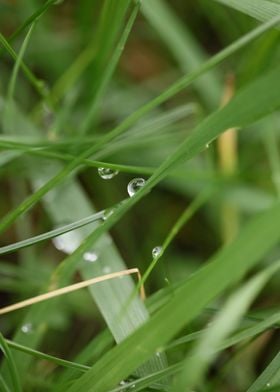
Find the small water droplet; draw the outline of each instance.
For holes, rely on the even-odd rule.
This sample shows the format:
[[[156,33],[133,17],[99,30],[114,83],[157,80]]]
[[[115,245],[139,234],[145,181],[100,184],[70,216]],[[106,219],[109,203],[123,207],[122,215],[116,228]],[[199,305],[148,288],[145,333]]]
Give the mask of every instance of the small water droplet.
[[[156,352],[156,356],[159,357],[160,357],[161,353],[160,355],[160,352]]]
[[[207,150],[210,146],[210,143],[206,143],[205,147],[206,147]]]
[[[27,323],[23,325],[22,324],[21,331],[26,334],[31,334],[33,331],[33,327],[31,323]]]
[[[115,208],[109,208],[105,210],[103,214],[103,217],[102,217],[104,221],[108,219],[115,211]]]
[[[80,245],[82,241],[79,234],[77,232],[71,231],[58,236],[53,238],[52,241],[55,247],[59,250],[67,254],[72,254]]]
[[[87,262],[94,262],[98,260],[98,256],[97,253],[96,253],[92,251],[88,251],[90,252],[85,252],[83,256],[84,260]]]
[[[135,178],[129,182],[127,188],[128,193],[130,197],[131,197],[140,189],[145,185],[146,181],[142,178]]]
[[[111,272],[111,268],[109,266],[105,266],[104,268],[103,266],[102,272],[105,274],[107,274]]]
[[[156,258],[160,255],[162,251],[162,247],[160,246],[155,246],[157,247],[153,248],[152,253],[152,257],[155,258]]]
[[[98,173],[101,178],[107,180],[111,179],[116,176],[119,172],[110,168],[105,168],[102,167],[98,168]]]
[[[266,387],[270,387],[271,385],[269,381],[266,385]]]

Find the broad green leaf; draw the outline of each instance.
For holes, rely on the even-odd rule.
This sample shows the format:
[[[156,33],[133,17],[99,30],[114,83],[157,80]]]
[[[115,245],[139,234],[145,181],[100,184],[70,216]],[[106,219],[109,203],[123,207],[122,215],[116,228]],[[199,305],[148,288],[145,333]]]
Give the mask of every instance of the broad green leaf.
[[[267,252],[272,247],[280,240],[280,206],[278,202],[275,206],[251,220],[242,230],[234,242],[220,250],[208,263],[188,279],[173,295],[166,305],[161,309],[142,327],[122,343],[108,353],[86,373],[76,381],[69,391],[73,392],[84,390],[98,392],[104,392],[115,386],[118,382],[128,376],[136,367],[149,358],[151,354],[158,350],[165,344],[188,323],[196,317],[208,303],[242,278],[246,272],[256,265]],[[108,374],[107,378],[99,377],[100,374]]]

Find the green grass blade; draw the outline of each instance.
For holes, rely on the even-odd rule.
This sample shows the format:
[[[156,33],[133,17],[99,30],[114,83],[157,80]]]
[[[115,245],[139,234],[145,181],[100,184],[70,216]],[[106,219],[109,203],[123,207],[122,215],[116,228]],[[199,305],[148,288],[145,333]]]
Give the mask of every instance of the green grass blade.
[[[101,146],[110,141],[125,131],[134,124],[142,117],[156,107],[185,88],[197,78],[218,64],[226,58],[252,41],[271,28],[279,23],[280,18],[279,16],[260,26],[238,40],[215,56],[214,56],[198,70],[182,78],[159,96],[135,112],[116,128],[108,134],[104,136],[101,141],[91,148],[87,150],[62,170],[31,196],[24,201],[15,209],[6,215],[0,222],[0,233],[7,229],[19,216],[31,208],[35,204],[50,190],[65,179],[75,168],[79,166],[84,159],[90,156],[95,152],[99,150]],[[206,140],[206,144],[211,140]]]
[[[224,291],[227,287],[231,286],[243,277],[245,273],[249,270],[279,241],[280,233],[280,205],[278,204],[251,220],[243,229],[233,243],[224,248],[208,262],[206,266],[199,270],[180,287],[167,304],[142,327],[122,343],[107,354],[71,387],[68,391],[73,392],[84,390],[99,392],[104,392],[115,386],[118,382],[127,376],[161,346],[165,344],[184,326],[198,315],[207,304]],[[99,378],[99,374],[108,374],[107,378]]]
[[[175,59],[177,60],[180,67],[184,72],[194,72],[204,61],[205,63],[207,57],[200,45],[196,41],[194,36],[180,20],[165,1],[157,0],[151,1],[143,1],[141,9],[143,14],[147,18],[151,25],[155,28],[163,42],[165,42]],[[221,97],[221,85],[216,72],[213,70],[194,82],[194,84],[203,100],[209,108],[213,109],[218,107]]]
[[[238,0],[215,0],[225,5],[233,8],[239,11],[249,15],[261,21],[266,21],[280,14],[280,6],[269,1],[263,0],[244,0],[241,2]]]
[[[7,346],[13,349],[27,354],[32,356],[52,362],[60,366],[61,366],[77,370],[84,372],[88,370],[91,367],[77,363],[61,359],[39,351],[30,348],[19,344],[9,340],[6,340],[6,342]]]
[[[7,363],[9,370],[11,382],[12,387],[13,385],[13,390],[14,392],[18,392],[22,391],[22,389],[20,385],[19,379],[16,366],[13,357],[7,344],[4,338],[0,332],[0,347],[7,361]]]
[[[87,115],[85,117],[83,123],[82,121],[80,132],[84,133],[88,132],[91,125],[96,115],[99,103],[112,77],[119,60],[123,51],[127,40],[136,18],[140,5],[137,1],[130,15],[128,21],[112,55],[103,73],[99,78],[99,82],[96,87],[94,96],[90,103]]]
[[[273,359],[270,363],[266,368],[256,380],[247,391],[248,392],[258,392],[261,390],[266,390],[271,386],[272,388],[275,384],[277,385],[278,383],[278,387],[275,388],[275,391],[279,390],[280,376],[280,351]]]
[[[211,324],[205,331],[192,350],[185,361],[182,371],[174,385],[174,391],[183,391],[191,389],[201,383],[208,367],[217,355],[221,342],[232,333],[256,297],[268,281],[280,268],[280,262],[278,261],[252,278],[232,295],[227,301],[224,306],[213,320]]]
[[[35,76],[26,65],[26,64],[21,61],[20,66],[28,79],[40,96],[45,97],[46,93],[44,83],[36,78]],[[0,43],[6,50],[15,61],[17,61],[18,56],[17,54],[10,45],[9,43],[1,33],[0,34]]]

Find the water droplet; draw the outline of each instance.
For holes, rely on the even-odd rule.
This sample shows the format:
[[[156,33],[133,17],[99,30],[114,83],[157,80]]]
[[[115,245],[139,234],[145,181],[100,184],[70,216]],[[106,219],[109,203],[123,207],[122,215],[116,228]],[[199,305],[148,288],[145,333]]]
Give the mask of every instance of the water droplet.
[[[71,231],[58,236],[53,238],[52,241],[55,247],[59,250],[67,254],[72,254],[80,245],[82,241],[79,234],[77,232]]]
[[[156,356],[159,357],[160,357],[161,353],[160,355],[160,352],[156,352]]]
[[[107,274],[111,272],[111,268],[109,266],[105,266],[104,268],[103,266],[102,272],[105,274]]]
[[[83,256],[84,260],[87,262],[93,262],[97,261],[98,257],[97,253],[96,253],[92,251],[88,252],[85,252]]]
[[[270,387],[272,385],[268,382],[266,385],[266,387]]]
[[[98,173],[101,178],[107,180],[111,179],[116,176],[119,172],[116,170],[112,170],[114,169],[100,167],[99,169],[98,167]]]
[[[129,182],[127,188],[128,193],[130,197],[131,197],[140,189],[145,185],[146,181],[142,178],[135,178]]]
[[[115,211],[115,208],[109,208],[105,210],[103,214],[103,219],[104,221],[108,219]]]
[[[205,147],[206,147],[207,150],[210,146],[210,143],[206,143]]]
[[[27,323],[23,325],[22,324],[21,331],[26,334],[31,334],[33,331],[33,327],[31,323]]]
[[[157,247],[153,248],[152,253],[152,257],[155,258],[156,258],[160,255],[162,251],[162,247],[160,246],[155,246]]]

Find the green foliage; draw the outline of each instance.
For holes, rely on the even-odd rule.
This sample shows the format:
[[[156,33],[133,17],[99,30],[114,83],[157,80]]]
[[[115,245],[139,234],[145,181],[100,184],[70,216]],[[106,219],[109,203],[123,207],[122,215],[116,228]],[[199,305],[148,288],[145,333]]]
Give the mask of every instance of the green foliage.
[[[230,390],[254,392],[280,389],[279,349],[274,331],[280,327],[280,314],[278,302],[280,217],[279,186],[280,181],[279,130],[280,87],[279,46],[280,4],[278,0],[215,1],[113,0],[83,0],[79,2],[49,0],[37,6],[31,1],[0,5],[0,178],[2,191],[0,195],[0,286],[3,306],[93,277],[137,267],[143,276],[137,284],[131,275],[109,280],[79,291],[1,316],[0,344],[2,352],[0,391],[142,391],[226,391]],[[144,185],[130,198],[125,188],[134,177],[145,178]],[[141,284],[145,284],[147,298],[144,302],[138,294]],[[112,179],[99,175],[102,167]]]

